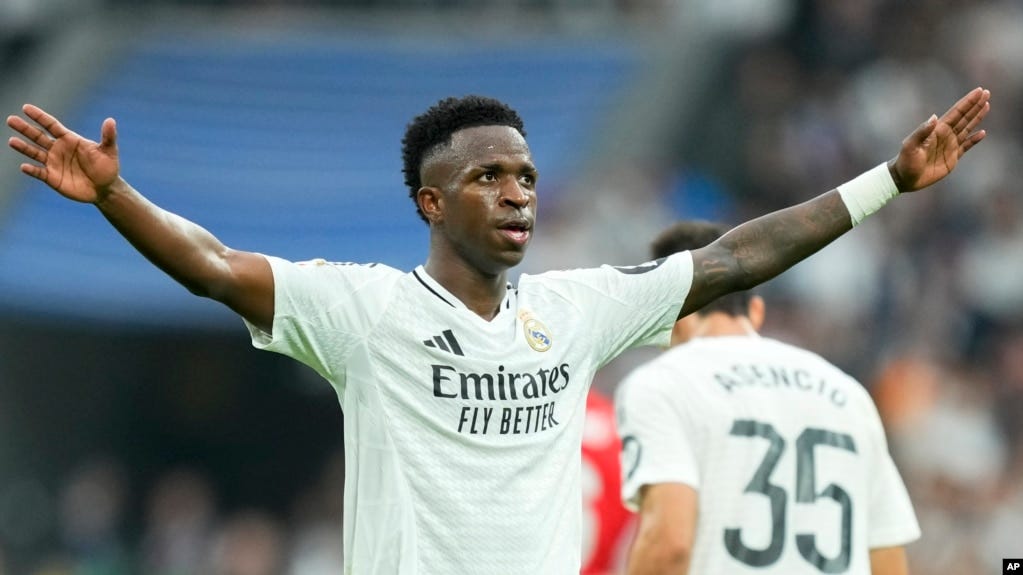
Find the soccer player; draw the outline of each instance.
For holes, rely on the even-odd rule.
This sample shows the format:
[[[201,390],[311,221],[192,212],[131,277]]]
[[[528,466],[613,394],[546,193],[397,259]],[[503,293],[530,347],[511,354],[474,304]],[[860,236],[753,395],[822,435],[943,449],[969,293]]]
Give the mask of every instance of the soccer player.
[[[766,313],[763,299],[746,290],[725,295],[676,322],[671,335],[672,349],[630,373],[615,393],[619,428],[622,438],[623,500],[640,513],[638,532],[629,554],[627,574],[770,574],[826,573],[898,575],[906,574],[905,544],[919,538],[920,531],[904,485],[888,451],[884,428],[869,394],[858,382],[814,353],[757,334]],[[729,229],[709,222],[680,222],[664,231],[652,245],[657,258],[709,245]]]
[[[404,175],[411,199],[431,231],[427,262],[407,273],[376,263],[293,262],[227,247],[204,228],[156,206],[120,177],[115,120],[103,121],[98,143],[82,137],[36,106],[28,105],[6,121],[17,134],[8,144],[29,160],[20,169],[72,200],[92,204],[139,252],[193,293],[220,301],[245,319],[256,347],[286,354],[312,367],[334,386],[343,411],[346,467],[343,528],[346,574],[566,574],[580,571],[580,440],[588,388],[595,371],[630,346],[665,343],[674,321],[724,294],[762,283],[825,246],[896,194],[924,188],[950,174],[960,157],[986,136],[977,127],[989,109],[989,91],[977,87],[939,118],[934,115],[905,139],[897,156],[836,190],[740,226],[707,248],[632,267],[610,267],[521,276],[517,287],[507,283],[508,270],[520,262],[532,237],[537,205],[537,175],[519,115],[502,102],[478,96],[443,99],[410,122],[403,140]]]

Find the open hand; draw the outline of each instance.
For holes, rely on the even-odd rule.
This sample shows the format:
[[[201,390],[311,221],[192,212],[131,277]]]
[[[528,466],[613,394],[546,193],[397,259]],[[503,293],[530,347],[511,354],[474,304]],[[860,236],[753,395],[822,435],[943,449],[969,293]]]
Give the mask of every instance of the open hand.
[[[116,124],[112,118],[107,118],[101,126],[101,139],[99,143],[85,138],[69,130],[50,114],[35,106],[28,104],[23,106],[23,113],[39,126],[33,125],[18,116],[9,116],[6,124],[22,137],[11,137],[8,142],[11,148],[37,163],[23,163],[20,167],[22,172],[43,182],[67,198],[80,202],[95,203],[100,202],[119,177],[119,163],[116,142]]]
[[[899,155],[888,163],[893,179],[901,192],[916,191],[937,182],[953,171],[960,157],[987,136],[984,130],[974,131],[990,110],[990,91],[979,87],[964,96],[939,118],[934,115],[903,140]]]

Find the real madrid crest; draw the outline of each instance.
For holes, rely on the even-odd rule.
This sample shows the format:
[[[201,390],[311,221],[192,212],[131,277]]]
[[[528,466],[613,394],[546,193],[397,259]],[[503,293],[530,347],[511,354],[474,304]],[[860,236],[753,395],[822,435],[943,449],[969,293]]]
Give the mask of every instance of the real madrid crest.
[[[544,324],[527,313],[522,315],[524,336],[527,342],[535,351],[542,352],[549,350],[552,344],[552,338],[550,332]]]

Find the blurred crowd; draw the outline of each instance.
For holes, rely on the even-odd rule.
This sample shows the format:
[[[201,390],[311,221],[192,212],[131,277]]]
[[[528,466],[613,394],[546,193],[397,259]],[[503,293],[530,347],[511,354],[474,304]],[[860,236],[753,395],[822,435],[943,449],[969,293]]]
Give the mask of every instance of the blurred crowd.
[[[320,476],[296,496],[287,510],[275,511],[260,507],[222,508],[221,497],[212,478],[197,469],[182,467],[166,471],[144,486],[132,485],[122,463],[106,456],[85,460],[61,485],[53,506],[55,536],[43,540],[31,561],[11,566],[4,573],[30,573],[34,575],[326,575],[341,572],[341,513],[344,464],[340,454],[325,461]],[[2,526],[7,542],[17,545],[19,537],[33,537],[24,524]],[[33,499],[36,515],[49,507],[45,495]],[[140,489],[141,517],[136,517],[130,507]]]
[[[814,350],[859,378],[874,395],[921,522],[923,538],[908,547],[912,571],[919,575],[996,573],[1003,558],[1023,555],[1023,320],[1023,200],[1017,186],[1023,174],[1023,5],[1015,0],[796,0],[766,3],[781,11],[771,29],[737,37],[725,46],[727,66],[708,80],[703,96],[687,103],[702,112],[698,130],[676,135],[677,146],[658,158],[632,159],[602,175],[606,202],[591,202],[597,217],[581,219],[573,203],[583,191],[566,189],[561,204],[544,205],[543,231],[524,270],[643,260],[648,240],[671,219],[696,216],[736,223],[812,197],[895,155],[902,138],[932,113],[938,113],[975,85],[991,89],[993,111],[985,122],[989,135],[946,182],[907,198],[900,198],[824,251],[761,288],[769,306],[765,334]],[[63,486],[57,517],[59,544],[34,574],[207,573],[231,575],[336,573],[340,564],[340,515],[343,462],[337,457],[286,513],[219,509],[213,485],[199,471],[179,470],[160,477],[149,491],[135,549],[125,537],[123,477],[116,461],[88,461]],[[619,3],[632,16],[666,27],[684,20],[688,3],[641,3]],[[608,367],[594,385],[609,393],[627,368],[650,355],[636,354]]]

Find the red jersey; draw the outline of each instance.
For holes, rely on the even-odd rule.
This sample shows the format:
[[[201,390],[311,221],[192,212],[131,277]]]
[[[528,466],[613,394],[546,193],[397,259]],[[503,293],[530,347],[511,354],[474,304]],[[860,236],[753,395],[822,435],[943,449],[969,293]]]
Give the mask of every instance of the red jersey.
[[[582,543],[582,575],[605,575],[621,571],[634,515],[624,507],[621,500],[621,480],[619,456],[620,441],[616,432],[614,410],[612,401],[599,392],[591,389],[587,398],[587,410],[582,442],[582,474],[581,481],[583,502]]]

